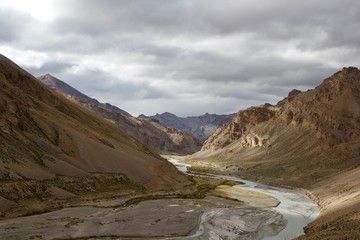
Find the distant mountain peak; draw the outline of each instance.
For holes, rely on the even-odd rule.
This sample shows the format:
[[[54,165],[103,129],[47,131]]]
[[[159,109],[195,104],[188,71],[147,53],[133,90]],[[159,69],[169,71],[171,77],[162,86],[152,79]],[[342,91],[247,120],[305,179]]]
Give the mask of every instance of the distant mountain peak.
[[[169,112],[165,112],[161,114],[163,117],[178,117],[176,115]]]
[[[48,73],[47,73],[43,75],[38,77],[38,79],[45,80],[56,80],[61,81],[50,74]]]
[[[165,125],[176,129],[190,132],[196,136],[202,142],[206,140],[215,130],[223,125],[227,122],[230,121],[234,114],[222,115],[213,114],[205,113],[204,115],[187,117],[179,117],[169,112],[165,112],[161,114],[157,114],[153,116],[146,116],[143,114],[139,115],[138,118],[143,119],[156,119],[161,123]]]

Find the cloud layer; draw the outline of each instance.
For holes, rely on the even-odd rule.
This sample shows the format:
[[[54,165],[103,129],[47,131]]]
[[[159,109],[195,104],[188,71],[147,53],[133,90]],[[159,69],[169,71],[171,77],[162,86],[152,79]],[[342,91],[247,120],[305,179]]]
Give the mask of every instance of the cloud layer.
[[[360,21],[360,2],[355,0],[298,1],[278,0],[261,1],[247,0],[215,0],[210,2],[205,0],[76,0],[0,0],[0,52],[15,61],[35,75],[49,73],[75,87],[86,94],[99,100],[112,103],[135,115],[142,113],[153,114],[168,111],[181,116],[198,115],[208,112],[215,113],[226,113],[235,112],[248,106],[267,102],[276,103],[294,88],[304,90],[315,87],[325,78],[345,66],[360,66],[360,33],[357,28]]]

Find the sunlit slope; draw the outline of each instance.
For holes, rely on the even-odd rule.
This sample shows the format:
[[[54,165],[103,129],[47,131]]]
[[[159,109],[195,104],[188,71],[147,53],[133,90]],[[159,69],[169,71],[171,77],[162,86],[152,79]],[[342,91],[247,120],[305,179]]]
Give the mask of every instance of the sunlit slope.
[[[288,181],[294,184],[299,180],[300,186],[306,181],[313,181],[328,175],[328,172],[341,170],[356,165],[359,161],[354,158],[360,155],[360,71],[356,68],[348,67],[326,79],[320,86],[306,92],[294,91],[290,93],[288,97],[275,106],[262,106],[254,107],[238,112],[230,123],[219,129],[206,141],[201,151],[191,157],[199,162],[213,162],[213,166],[224,167],[230,171],[237,172],[244,170],[248,173],[252,173],[259,178],[273,178],[280,181]]]

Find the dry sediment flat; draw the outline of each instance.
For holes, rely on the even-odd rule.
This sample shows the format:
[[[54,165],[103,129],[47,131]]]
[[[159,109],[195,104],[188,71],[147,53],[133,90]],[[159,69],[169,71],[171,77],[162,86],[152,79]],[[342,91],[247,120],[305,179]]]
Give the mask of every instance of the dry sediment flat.
[[[255,192],[238,188],[233,187],[226,185],[220,185],[212,192],[216,194],[216,195],[220,195],[228,198],[244,202],[251,206],[256,207],[276,207],[280,202],[276,199],[266,194],[258,192]]]
[[[0,221],[1,239],[56,239],[77,238],[106,238],[119,237],[127,239],[143,237],[147,239],[152,237],[156,238],[179,239],[216,239],[220,238],[235,239],[242,237],[249,239],[260,239],[263,234],[274,235],[285,227],[286,223],[280,214],[268,208],[256,208],[243,203],[212,196],[201,199],[171,199],[149,200],[124,208],[112,206],[108,203],[101,203],[99,207],[97,203],[92,206],[80,206],[32,216],[10,219]]]

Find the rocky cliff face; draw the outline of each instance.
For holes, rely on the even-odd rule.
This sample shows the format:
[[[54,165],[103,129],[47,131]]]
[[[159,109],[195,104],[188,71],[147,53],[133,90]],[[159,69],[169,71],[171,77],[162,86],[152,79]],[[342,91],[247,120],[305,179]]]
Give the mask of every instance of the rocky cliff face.
[[[168,112],[161,114],[157,114],[153,116],[149,116],[141,115],[137,118],[146,119],[154,119],[167,126],[183,131],[187,131],[192,133],[200,142],[204,142],[215,130],[222,126],[226,123],[230,121],[234,114],[223,115],[211,114],[206,113],[206,114],[199,116],[184,117],[180,117]]]
[[[320,140],[326,142],[331,147],[342,143],[346,143],[360,136],[360,72],[357,68],[349,67],[342,70],[326,80],[319,86],[313,90],[304,93],[298,94],[292,98],[289,98],[278,114],[278,118],[284,121],[288,124],[296,125],[310,130],[314,132]]]
[[[99,102],[95,99],[91,98],[80,92],[64,82],[48,74],[37,78],[43,83],[66,97],[76,103],[81,105],[110,120],[117,124],[123,131],[139,140],[158,152],[162,154],[174,154],[181,155],[194,153],[200,150],[202,145],[191,133],[162,125],[159,121],[146,119],[138,119],[132,116],[125,111],[118,108],[108,103],[104,104]]]
[[[261,146],[266,145],[267,139],[249,130],[255,125],[268,120],[275,116],[276,110],[270,107],[261,106],[257,107],[252,107],[243,111],[238,112],[231,121],[215,131],[204,144],[201,151],[213,150],[217,150],[223,148],[228,145],[235,141],[240,140],[240,144],[245,147],[248,146]]]
[[[360,72],[358,68],[349,67],[342,70],[325,80],[315,89],[304,92],[294,90],[282,101],[275,106],[262,106],[254,107],[238,112],[231,121],[216,131],[205,143],[201,151],[192,157],[198,159],[207,159],[211,162],[229,166],[237,166],[236,169],[247,169],[265,177],[276,174],[280,176],[290,176],[295,179],[300,176],[309,179],[321,177],[324,171],[342,169],[353,164],[358,164],[353,158],[360,155]]]

